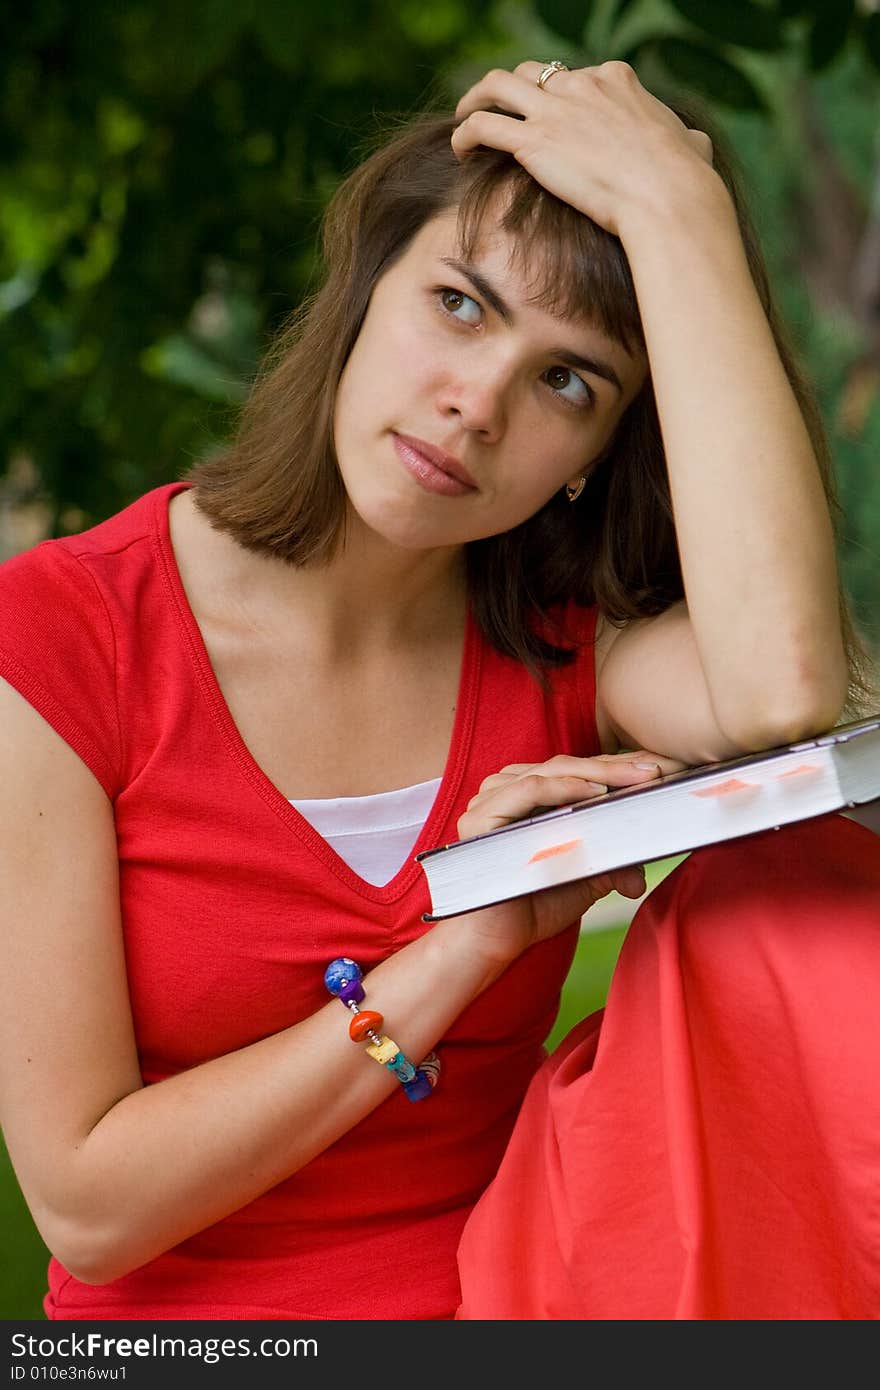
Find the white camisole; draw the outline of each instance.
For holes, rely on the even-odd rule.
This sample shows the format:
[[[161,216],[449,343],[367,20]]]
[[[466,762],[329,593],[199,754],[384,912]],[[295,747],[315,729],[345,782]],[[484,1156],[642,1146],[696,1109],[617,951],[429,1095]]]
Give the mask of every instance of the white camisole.
[[[419,784],[372,795],[340,798],[289,800],[296,809],[358,876],[375,886],[383,886],[395,876],[409,856],[431,809],[441,782],[441,777]]]

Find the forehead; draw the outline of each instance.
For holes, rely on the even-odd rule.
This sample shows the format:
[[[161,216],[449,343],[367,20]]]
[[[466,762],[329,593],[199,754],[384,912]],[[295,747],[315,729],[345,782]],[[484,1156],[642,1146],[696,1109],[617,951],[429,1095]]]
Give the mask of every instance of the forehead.
[[[609,330],[607,311],[590,293],[589,276],[583,276],[576,284],[560,285],[559,257],[553,254],[553,248],[538,236],[527,239],[503,228],[498,217],[487,212],[478,225],[463,226],[457,208],[449,209],[429,220],[415,236],[406,255],[420,264],[435,263],[437,273],[443,273],[443,262],[454,261],[480,272],[514,313],[534,327],[556,336],[562,328],[568,341],[575,335],[603,345],[621,373],[631,376],[646,364],[646,355],[636,332],[620,336]]]
[[[456,208],[440,213],[425,224],[413,240],[410,248],[417,254],[457,260],[491,272],[495,280],[503,281],[510,294],[516,293],[518,302],[538,304],[546,293],[550,276],[550,266],[546,248],[540,244],[526,246],[521,238],[503,228],[495,217],[486,215],[476,229],[469,229],[463,224]],[[559,317],[576,317],[560,313]]]

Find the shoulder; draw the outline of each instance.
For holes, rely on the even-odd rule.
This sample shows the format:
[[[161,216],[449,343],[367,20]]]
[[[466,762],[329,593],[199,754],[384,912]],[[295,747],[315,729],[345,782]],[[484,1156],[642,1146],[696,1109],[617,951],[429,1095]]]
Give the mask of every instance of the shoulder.
[[[45,539],[30,547],[0,561],[0,582],[5,586],[14,585],[30,575],[73,575],[92,559],[98,559],[124,550],[140,538],[149,538],[155,534],[161,507],[176,485],[170,484],[146,493],[116,513],[86,529],[68,536]]]
[[[0,562],[0,641],[9,634],[9,621],[16,617],[45,615],[46,620],[70,627],[78,615],[101,611],[103,592],[119,593],[124,573],[152,561],[152,555],[146,546],[139,556],[137,541],[150,541],[157,533],[157,523],[164,497],[174,485],[169,485],[149,492],[110,517],[75,535],[47,539]]]
[[[21,625],[44,617],[46,621],[69,628],[77,614],[100,606],[94,582],[78,557],[75,549],[66,539],[48,539],[0,563],[0,643],[14,637],[18,642],[28,635]]]
[[[123,511],[79,535],[46,540],[0,564],[0,675],[85,761],[110,797],[118,786],[122,746],[117,687],[121,644],[141,641],[140,624],[130,617],[140,612],[145,573],[153,563],[151,546],[138,546],[136,542],[151,535],[150,522],[156,498],[149,494]]]

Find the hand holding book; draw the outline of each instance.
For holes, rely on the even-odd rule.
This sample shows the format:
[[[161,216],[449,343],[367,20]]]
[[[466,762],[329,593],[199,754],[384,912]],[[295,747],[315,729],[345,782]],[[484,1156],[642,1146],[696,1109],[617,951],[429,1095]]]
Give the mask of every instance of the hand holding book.
[[[576,901],[579,888],[586,901],[583,911],[612,888],[633,897],[630,880],[619,876],[625,869],[708,845],[831,813],[880,805],[880,713],[835,727],[821,735],[741,757],[692,767],[638,753],[587,759],[554,759],[533,768],[508,769],[487,781],[459,823],[461,840],[417,855],[427,878],[433,907],[427,921],[456,915],[523,898],[532,912],[543,913],[545,898],[553,906],[548,890],[571,884],[572,894],[558,900],[566,910]],[[570,789],[600,777],[608,792],[571,801]],[[642,760],[660,763],[660,776],[635,767]]]
[[[688,764],[645,750],[635,750],[624,753],[579,757],[568,755],[557,755],[543,763],[509,765],[484,780],[457,826],[461,839],[470,838],[550,808],[603,795],[611,789],[648,782],[659,776],[684,770]]]
[[[619,754],[605,754],[583,758],[560,754],[541,764],[511,764],[485,779],[456,826],[462,841],[500,829],[527,817],[571,803],[601,799],[610,790],[647,784],[660,777],[686,769],[686,764],[642,749]],[[597,901],[614,891],[631,898],[640,898],[645,891],[644,869],[632,864],[584,878],[482,909],[475,924],[492,959],[507,962],[529,946],[554,935],[578,919]]]

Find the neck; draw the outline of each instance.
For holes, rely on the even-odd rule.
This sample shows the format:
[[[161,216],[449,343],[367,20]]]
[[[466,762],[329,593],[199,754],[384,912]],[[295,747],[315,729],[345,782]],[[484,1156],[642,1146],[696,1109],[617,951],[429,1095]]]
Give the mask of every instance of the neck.
[[[289,630],[293,622],[329,653],[335,651],[349,656],[369,644],[389,646],[460,633],[466,606],[464,551],[460,546],[415,551],[393,545],[356,524],[349,527],[334,556],[325,564],[296,568],[271,556],[249,552],[230,536],[215,530],[199,511],[189,492],[176,497],[192,546],[198,545],[205,575],[211,575],[217,610],[254,628]]]
[[[393,644],[460,629],[466,604],[464,553],[460,547],[423,551],[411,551],[392,546],[356,530],[347,536],[328,564],[299,570],[285,576],[289,599],[303,606],[314,625],[333,644],[349,650],[369,642]]]

